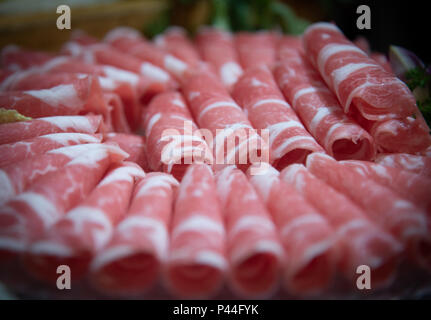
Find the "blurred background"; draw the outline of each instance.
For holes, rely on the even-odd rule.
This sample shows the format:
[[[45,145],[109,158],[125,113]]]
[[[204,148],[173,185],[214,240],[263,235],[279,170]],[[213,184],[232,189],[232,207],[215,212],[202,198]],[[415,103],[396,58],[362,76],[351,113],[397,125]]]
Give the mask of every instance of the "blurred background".
[[[426,41],[429,37],[429,20],[426,1],[395,1],[377,0],[373,1],[353,0],[0,0],[0,48],[11,43],[31,48],[45,50],[58,50],[61,44],[69,39],[70,30],[57,30],[56,25],[56,7],[61,4],[69,5],[72,12],[72,30],[82,29],[92,35],[100,38],[109,30],[120,25],[135,27],[141,31],[148,37],[152,37],[170,25],[179,25],[184,27],[192,34],[204,23],[235,31],[244,30],[279,29],[286,33],[300,34],[309,23],[322,20],[336,22],[349,38],[353,39],[360,34],[369,40],[373,50],[387,53],[388,45],[393,44],[405,47],[413,51],[426,63],[430,63],[431,47]],[[356,8],[362,4],[367,4],[371,9],[371,30],[357,30],[356,25],[357,16]]]

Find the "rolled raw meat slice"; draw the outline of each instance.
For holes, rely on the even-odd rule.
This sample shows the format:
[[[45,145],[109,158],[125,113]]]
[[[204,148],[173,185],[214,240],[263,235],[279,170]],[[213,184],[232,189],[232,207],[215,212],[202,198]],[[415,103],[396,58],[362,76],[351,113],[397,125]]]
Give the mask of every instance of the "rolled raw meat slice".
[[[54,57],[54,54],[46,52],[25,50],[17,46],[13,45],[8,45],[1,50],[0,64],[6,68],[16,71],[26,69],[36,65],[41,65]]]
[[[72,145],[87,143],[98,143],[102,141],[100,135],[92,135],[80,133],[54,133],[12,143],[0,145],[0,167],[2,167],[46,152],[54,149]]]
[[[309,27],[304,34],[304,44],[307,55],[318,70],[327,84],[336,95],[344,109],[344,113],[352,113],[371,134],[382,151],[414,153],[426,149],[431,143],[428,127],[416,105],[416,101],[413,95],[406,85],[392,74],[386,71],[364,52],[346,38],[335,25],[328,23],[316,23]]]
[[[357,278],[356,269],[361,265],[366,265],[370,267],[373,284],[373,288],[380,288],[389,285],[394,278],[399,261],[402,247],[394,238],[371,222],[363,210],[356,205],[348,198],[335,190],[313,175],[303,165],[295,164],[284,169],[280,176],[283,181],[292,186],[310,202],[327,220],[335,230],[335,236],[340,247],[340,253],[339,268],[345,277],[350,281]]]
[[[218,194],[222,204],[227,235],[227,254],[230,265],[230,279],[229,284],[238,294],[249,297],[261,297],[271,295],[277,287],[283,258],[283,250],[275,226],[269,213],[253,187],[248,181],[244,173],[232,166],[228,166],[217,173],[216,177]]]
[[[269,162],[269,157],[268,146],[265,140],[260,137],[256,131],[252,127],[244,112],[232,98],[220,82],[213,74],[200,70],[188,78],[183,84],[183,91],[195,119],[201,130],[205,132],[206,139],[215,157],[215,164],[222,167],[226,165],[235,164],[242,169],[246,169],[250,163],[259,162]]]
[[[136,163],[142,167],[145,172],[149,171],[147,156],[147,149],[144,137],[139,135],[134,134],[116,133],[111,132],[107,134],[104,142],[110,143],[114,143],[118,144],[120,148],[129,154],[129,157],[124,160]]]
[[[431,178],[431,157],[423,155],[414,155],[403,153],[397,153],[393,154],[378,154],[375,162],[386,166],[409,171],[422,175],[424,175]]]
[[[196,38],[196,44],[203,60],[209,63],[215,69],[218,76],[226,87],[230,89],[235,83],[241,75],[243,71],[239,63],[239,62],[232,35],[230,33],[220,30],[209,28],[201,28]]]
[[[40,177],[22,193],[16,196],[0,207],[0,259],[11,254],[23,252],[31,242],[41,238],[47,230],[59,220],[65,212],[82,201],[96,186],[111,163],[123,160],[128,155],[119,148],[111,145],[100,144],[99,148],[87,152],[72,160],[63,168]]]
[[[71,32],[70,39],[70,40],[78,43],[82,45],[89,45],[96,44],[100,41],[98,39],[90,35],[83,30],[79,29]]]
[[[282,61],[287,59],[294,58],[298,55],[298,52],[303,53],[304,53],[304,50],[302,41],[302,37],[298,36],[294,36],[284,35],[280,37],[279,38],[277,42],[276,60]]]
[[[116,28],[107,33],[104,40],[116,49],[127,53],[138,58],[140,60],[149,62],[167,71],[171,74],[180,79],[188,69],[187,63],[177,58],[166,51],[143,38],[137,30],[131,30],[124,32],[125,28]]]
[[[155,37],[154,42],[157,46],[162,48],[186,63],[191,67],[194,67],[198,65],[200,58],[197,49],[194,45],[192,41],[188,38],[186,30],[180,27],[174,26],[176,27],[170,27],[161,34]]]
[[[49,228],[42,238],[31,244],[24,259],[24,263],[27,271],[36,278],[47,281],[55,280],[58,276],[56,272],[58,265],[68,265],[73,271],[74,278],[78,279],[86,273],[91,260],[94,254],[108,243],[112,237],[114,227],[123,217],[127,212],[134,185],[135,180],[144,177],[145,173],[138,165],[128,162],[123,162],[112,168],[88,196],[84,200],[58,220],[53,226]]]
[[[47,117],[26,121],[3,124],[0,125],[0,145],[19,141],[32,138],[43,135],[64,132],[74,132],[92,134],[102,131],[103,133],[103,124],[101,116],[91,115],[86,116],[65,116]]]
[[[327,153],[338,160],[351,159],[370,160],[374,158],[376,151],[373,139],[368,132],[363,129],[352,117],[345,114],[337,99],[327,87],[321,77],[308,62],[300,50],[290,47],[285,47],[291,43],[284,41],[280,50],[284,51],[283,58],[276,66],[274,72],[275,77],[286,98],[291,104],[307,128],[307,129],[325,149]]]
[[[253,175],[248,172],[250,181],[267,207],[274,221],[285,252],[285,258],[283,269],[284,285],[288,292],[297,295],[309,295],[322,292],[330,286],[335,276],[338,256],[338,249],[333,229],[325,218],[298,192],[291,186],[280,179],[278,170],[268,165],[260,169],[261,170]]]
[[[262,31],[258,32],[239,32],[235,34],[234,40],[240,63],[244,70],[254,66],[263,65],[271,66],[276,60],[277,41],[280,35],[275,32],[267,31]]]
[[[148,174],[136,185],[129,209],[123,220],[115,227],[114,234],[109,244],[99,251],[93,259],[90,266],[91,284],[97,289],[103,292],[115,295],[129,295],[139,294],[146,291],[155,284],[159,277],[167,257],[169,240],[168,236],[175,192],[179,184],[177,180],[168,174],[158,172]]]
[[[414,251],[423,248],[429,247],[430,243],[430,235],[427,229],[427,219],[426,212],[415,204],[398,195],[388,188],[381,185],[362,174],[362,171],[358,171],[342,165],[328,156],[318,153],[308,156],[307,163],[307,168],[315,175],[326,182],[337,190],[345,194],[364,209],[369,218],[377,225],[389,232],[398,240]],[[423,254],[427,255],[428,261],[430,250],[423,250]]]
[[[190,113],[182,96],[179,92],[167,92],[159,95],[152,100],[145,112],[145,117],[143,123],[143,127],[145,131],[148,151],[148,159],[150,168],[155,171],[160,171],[171,173],[180,181],[187,167],[194,162],[199,162],[212,163],[212,153],[199,131]]]
[[[194,164],[189,166],[181,183],[176,201],[172,224],[169,255],[166,274],[168,287],[177,295],[185,297],[203,298],[215,294],[222,286],[227,265],[225,249],[225,231],[222,213],[217,195],[215,181],[210,167],[204,164]]]
[[[87,144],[83,144],[68,146],[48,151],[46,153],[37,155],[8,165],[0,169],[0,190],[3,190],[0,194],[0,205],[1,205],[16,195],[22,192],[38,178],[44,175],[58,170],[65,166],[69,162],[84,153],[101,147],[99,143],[89,143]]]
[[[275,168],[280,170],[292,163],[305,163],[306,156],[313,152],[323,152],[323,149],[307,131],[291,107],[284,99],[283,95],[279,90],[268,67],[264,65],[247,69],[237,82],[232,92],[232,95],[236,102],[244,108],[247,115],[254,128],[267,131],[269,136],[270,161]]]

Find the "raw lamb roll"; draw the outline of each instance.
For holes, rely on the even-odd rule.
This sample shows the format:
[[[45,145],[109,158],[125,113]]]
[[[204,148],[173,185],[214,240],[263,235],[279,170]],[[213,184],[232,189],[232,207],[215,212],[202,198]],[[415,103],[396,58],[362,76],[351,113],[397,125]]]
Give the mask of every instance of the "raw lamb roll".
[[[423,155],[414,155],[403,153],[396,153],[394,154],[379,154],[375,161],[382,165],[404,170],[410,171],[417,174],[426,176],[431,178],[431,157]]]
[[[149,169],[147,157],[147,149],[145,141],[145,138],[139,135],[133,134],[117,133],[111,132],[106,134],[106,138],[103,142],[112,143],[116,143],[124,151],[129,154],[129,157],[124,160],[128,161],[133,162],[141,166],[141,167],[145,172],[150,171]]]
[[[395,276],[400,259],[400,255],[403,248],[394,238],[370,221],[365,212],[344,195],[338,192],[313,175],[303,165],[295,164],[284,169],[280,176],[283,181],[292,186],[323,215],[334,229],[340,252],[339,269],[347,280],[351,281],[357,278],[356,270],[359,265],[366,265],[370,267],[374,289],[385,287],[391,284]]]
[[[129,296],[145,292],[155,284],[159,278],[162,268],[166,261],[169,241],[168,232],[171,219],[173,203],[176,190],[179,184],[177,180],[168,174],[156,172],[148,174],[136,185],[129,208],[126,215],[115,228],[113,236],[110,242],[94,256],[90,266],[91,284],[100,291],[114,295],[124,295]]]
[[[91,64],[96,63],[102,65],[107,65],[115,67],[119,69],[130,71],[143,76],[151,80],[151,88],[154,92],[163,91],[176,88],[178,83],[171,77],[169,73],[165,71],[161,68],[147,61],[145,61],[126,53],[129,51],[120,51],[104,43],[100,43],[89,45],[82,45],[75,42],[68,42],[62,47],[62,52],[66,54],[77,58],[87,63]]]
[[[304,32],[304,44],[306,53],[327,84],[335,94],[343,107],[345,113],[351,113],[369,131],[381,151],[414,153],[426,149],[431,143],[431,138],[429,134],[429,129],[416,104],[415,98],[406,85],[392,74],[386,71],[364,52],[346,38],[335,25],[328,23],[315,23]]]
[[[263,203],[243,172],[232,166],[228,166],[217,173],[216,177],[218,194],[221,202],[226,227],[227,255],[230,266],[230,274],[229,285],[237,294],[247,297],[268,297],[277,289],[283,260],[283,250],[275,227],[271,217]]]
[[[105,123],[112,129],[123,132],[130,131],[126,119],[122,103],[118,96],[112,93],[103,93],[99,80],[97,76],[68,73],[44,74],[23,73],[19,74],[13,74],[1,83],[2,90],[24,91],[27,100],[29,95],[38,99],[36,112],[41,112],[33,114],[33,109],[29,107],[29,103],[34,101],[23,101],[22,106],[19,111],[26,112],[30,112],[33,116],[38,117],[67,115],[74,115],[92,113],[103,115]],[[4,97],[8,104],[8,93]],[[15,93],[11,93],[13,97]]]
[[[361,170],[353,170],[346,166],[344,166],[328,156],[320,154],[313,154],[308,157],[307,162],[307,168],[315,175],[339,191],[345,194],[364,209],[369,218],[377,225],[391,234],[402,243],[407,246],[407,254],[413,250],[425,255],[424,259],[429,260],[429,256],[430,250],[420,250],[420,248],[427,248],[430,244],[430,234],[427,225],[427,218],[425,210],[389,189],[368,178],[366,174]]]
[[[180,79],[185,73],[189,67],[185,62],[172,55],[163,49],[156,46],[142,37],[139,32],[133,29],[131,30],[125,30],[128,28],[121,27],[111,30],[105,37],[105,42],[108,43],[113,47],[121,51],[123,51],[144,61],[149,62],[167,71],[171,74]]]
[[[147,142],[149,167],[155,171],[161,171],[173,174],[180,181],[187,167],[194,162],[199,162],[212,163],[212,153],[199,131],[193,119],[181,94],[177,92],[168,92],[159,95],[152,100],[145,112],[145,116],[143,124]]]
[[[125,152],[115,146],[100,144],[100,147],[83,154],[69,162],[66,166],[59,170],[42,176],[36,180],[22,193],[17,195],[1,206],[0,211],[0,259],[23,252],[29,244],[42,237],[46,231],[60,219],[68,210],[81,202],[95,187],[111,164],[122,160],[128,156]],[[86,179],[81,179],[84,175]]]
[[[192,68],[197,66],[199,62],[200,58],[197,49],[194,45],[192,41],[188,38],[186,30],[180,27],[170,27],[159,35],[155,37],[154,42],[157,46],[162,48],[176,57],[181,60],[188,64]]]
[[[124,162],[113,167],[87,197],[75,207],[67,212],[53,225],[47,231],[42,237],[31,244],[24,259],[24,263],[28,272],[36,278],[50,282],[58,277],[56,270],[59,265],[68,265],[73,271],[74,279],[78,279],[86,273],[93,254],[103,248],[111,239],[115,225],[126,214],[133,189],[135,180],[143,177],[145,173],[138,165],[128,162]]]
[[[265,31],[261,31],[259,32],[239,32],[235,34],[234,41],[236,49],[238,53],[240,63],[244,70],[246,70],[251,67],[262,65],[272,66],[276,59],[277,42],[280,35],[275,32]]]
[[[103,124],[101,116],[91,115],[85,116],[64,116],[44,117],[27,121],[2,124],[0,126],[0,145],[4,144],[17,142],[23,140],[29,139],[43,135],[64,132],[72,132],[92,134],[99,132],[103,132]]]
[[[323,152],[323,149],[307,131],[291,107],[284,99],[276,84],[270,71],[266,65],[247,69],[237,82],[232,92],[232,96],[236,100],[238,104],[244,108],[247,115],[254,128],[262,130],[267,130],[269,133],[270,162],[277,169],[282,169],[292,163],[305,163],[306,156],[313,152]]]
[[[0,59],[0,64],[6,68],[15,71],[24,70],[29,68],[35,65],[41,65],[54,57],[54,54],[46,52],[26,50],[17,46],[13,45],[8,45],[1,50]]]
[[[12,143],[0,145],[0,167],[2,167],[46,152],[58,148],[71,145],[89,143],[97,143],[101,141],[100,135],[92,135],[80,133],[54,133]]]
[[[334,231],[324,216],[317,211],[312,205],[291,186],[283,182],[279,176],[279,172],[274,168],[270,166],[261,169],[261,174],[250,175],[250,169],[248,173],[250,181],[267,207],[277,228],[281,242],[284,247],[286,258],[283,267],[283,283],[288,292],[295,295],[310,295],[322,292],[330,286],[335,276],[339,249],[333,235]]]
[[[291,104],[309,131],[324,148],[328,154],[339,160],[349,159],[370,160],[375,157],[376,150],[374,140],[352,117],[345,115],[337,99],[324,83],[320,76],[306,60],[305,56],[301,54],[301,51],[293,48],[284,48],[283,45],[281,49],[284,53],[283,60],[277,63],[274,72],[275,77],[286,98]]]
[[[1,168],[0,171],[0,190],[3,190],[0,194],[0,205],[1,205],[16,195],[24,191],[29,186],[39,177],[52,172],[59,170],[72,160],[86,152],[89,152],[94,149],[100,148],[100,144],[94,143],[74,145],[51,150],[43,154],[36,155],[8,165]]]
[[[232,35],[230,33],[220,30],[209,28],[201,28],[198,33],[195,40],[200,54],[203,60],[209,63],[215,69],[218,76],[224,85],[229,89],[232,87],[241,75],[243,71],[239,63]]]
[[[214,163],[216,167],[222,167],[228,165],[235,164],[241,169],[246,170],[251,163],[258,162],[269,162],[269,156],[268,147],[265,140],[260,137],[247,118],[245,113],[232,98],[217,78],[212,74],[202,69],[190,76],[183,84],[182,88],[191,110],[194,117],[201,130],[209,131],[211,138],[205,135],[209,146],[212,150],[215,158]]]
[[[194,164],[189,166],[179,188],[179,192],[176,201],[172,224],[169,257],[166,268],[167,284],[171,291],[180,296],[185,297],[203,298],[215,294],[222,286],[226,270],[228,265],[225,250],[225,229],[213,174],[209,166],[202,164]]]

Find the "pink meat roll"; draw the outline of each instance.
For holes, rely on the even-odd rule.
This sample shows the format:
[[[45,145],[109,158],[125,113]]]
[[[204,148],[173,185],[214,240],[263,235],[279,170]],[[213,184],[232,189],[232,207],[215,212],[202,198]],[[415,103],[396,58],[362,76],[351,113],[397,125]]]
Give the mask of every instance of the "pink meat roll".
[[[218,194],[221,201],[227,233],[227,254],[230,266],[230,279],[229,284],[232,289],[240,295],[248,297],[264,297],[269,296],[277,289],[281,272],[281,267],[283,259],[283,250],[275,226],[269,213],[253,187],[242,172],[233,166],[229,166],[218,172],[216,176]]]
[[[362,207],[368,216],[374,223],[393,235],[399,241],[407,246],[407,253],[416,252],[425,256],[420,259],[430,261],[430,250],[420,250],[430,247],[431,239],[427,224],[427,216],[425,210],[389,189],[370,179],[360,171],[354,170],[337,162],[328,156],[320,154],[313,154],[308,157],[307,162],[307,168],[315,175],[326,182],[337,190],[345,194],[355,202]]]
[[[156,46],[142,37],[136,30],[128,28],[121,27],[111,30],[105,37],[105,42],[110,44],[110,45],[118,50],[125,52],[143,61],[146,61],[167,71],[175,77],[180,78],[183,76],[189,67],[185,62],[177,58],[163,49]]]
[[[270,71],[267,66],[261,66],[247,69],[243,75],[237,82],[232,92],[233,98],[244,108],[247,115],[254,128],[268,131],[269,135],[270,161],[276,169],[280,170],[292,163],[305,163],[306,156],[313,152],[323,152],[323,149],[307,131],[291,107],[284,99],[276,84]]]
[[[12,163],[0,169],[0,190],[3,190],[0,194],[0,206],[16,195],[22,192],[38,178],[51,172],[59,170],[65,166],[69,162],[86,152],[100,148],[100,143],[87,143],[85,144],[73,145],[51,150],[43,154],[36,155],[17,162]]]
[[[175,206],[172,224],[169,256],[166,274],[167,285],[177,296],[199,298],[208,297],[215,294],[222,286],[228,263],[226,259],[225,246],[225,231],[223,217],[217,195],[213,174],[209,166],[202,164],[194,164],[189,166],[181,183]]]
[[[33,111],[30,107],[35,98],[41,101],[36,103],[38,106],[34,115],[38,117],[61,115],[73,115],[91,113],[99,114],[103,115],[106,124],[117,131],[126,132],[130,131],[126,119],[122,103],[118,96],[112,93],[103,93],[97,76],[75,74],[71,73],[45,74],[21,73],[16,73],[3,81],[1,85],[4,90],[18,90],[25,91],[26,97],[22,104],[20,111],[32,113]],[[5,97],[6,99],[13,99],[14,93],[12,93],[12,97],[8,98],[8,93]]]
[[[294,57],[299,53],[304,53],[304,50],[302,42],[302,37],[298,36],[294,36],[284,35],[278,39],[277,43],[276,60],[281,61]]]
[[[100,135],[92,135],[80,133],[54,133],[33,138],[13,143],[0,145],[0,167],[2,167],[46,152],[58,148],[71,145],[87,143],[98,143],[102,141]]]
[[[155,92],[155,94],[169,89],[173,89],[177,87],[176,81],[171,77],[169,73],[149,62],[140,59],[129,54],[127,54],[128,50],[118,50],[104,43],[99,43],[92,45],[81,45],[75,42],[68,42],[62,47],[62,52],[66,54],[77,58],[89,64],[94,64],[107,65],[139,74],[151,80],[151,87],[147,90]]]
[[[2,124],[0,126],[0,145],[4,144],[17,142],[22,140],[29,139],[43,135],[64,132],[74,132],[92,134],[104,131],[103,127],[102,116],[88,115],[86,116],[65,116],[45,117],[26,121]]]
[[[199,54],[197,50],[192,41],[188,38],[186,30],[180,27],[170,27],[161,34],[155,37],[154,42],[158,47],[162,48],[179,59],[185,62],[192,68],[197,66],[200,60]]]
[[[0,213],[0,260],[23,252],[31,242],[41,238],[47,230],[59,220],[68,210],[81,202],[92,191],[108,168],[111,163],[123,160],[128,155],[116,146],[100,144],[99,148],[83,154],[71,161],[62,169],[43,176],[34,181],[32,185],[28,187],[26,191],[16,196],[1,206]],[[80,179],[85,176],[85,179]]]
[[[233,37],[230,33],[220,30],[209,28],[201,28],[195,40],[200,54],[204,61],[208,62],[216,71],[216,73],[224,85],[229,89],[233,86],[241,75],[243,71],[239,63],[239,61],[235,47]]]
[[[283,60],[276,65],[274,72],[275,77],[286,98],[291,104],[309,131],[324,148],[327,153],[338,160],[350,159],[369,160],[375,158],[376,148],[373,139],[368,132],[363,129],[352,117],[345,115],[335,95],[329,90],[320,76],[306,60],[305,56],[298,50],[293,47],[284,47],[291,44],[285,41],[280,50],[283,50]]]
[[[235,164],[243,170],[246,170],[251,163],[258,162],[269,162],[269,156],[268,147],[266,143],[252,127],[252,126],[243,110],[236,104],[224,87],[215,76],[203,70],[201,70],[188,78],[184,83],[182,88],[191,110],[194,117],[201,130],[205,132],[209,146],[213,151],[215,158],[215,165],[222,167],[226,165]]]
[[[129,157],[124,160],[128,161],[133,162],[139,165],[145,172],[149,171],[147,156],[147,149],[144,137],[135,134],[115,133],[112,132],[107,134],[104,142],[111,143],[116,143],[123,150],[129,154]]]
[[[24,257],[24,263],[27,271],[35,278],[52,283],[58,276],[56,272],[58,265],[68,265],[73,271],[74,278],[79,279],[86,273],[94,253],[103,248],[111,239],[115,225],[120,221],[127,212],[134,185],[135,180],[142,178],[145,174],[141,168],[134,163],[124,162],[113,167],[84,200],[71,210],[67,212],[53,225],[47,231],[40,239],[32,243]]]
[[[423,155],[414,155],[403,153],[396,153],[394,154],[378,154],[378,155],[375,161],[380,164],[386,166],[409,171],[416,173],[420,175],[424,175],[431,178],[431,157]]]
[[[54,57],[54,54],[40,51],[34,51],[26,50],[14,45],[8,45],[1,50],[0,59],[0,64],[7,69],[10,69],[16,71],[20,70],[24,70],[36,65],[41,65]]]
[[[309,27],[304,34],[304,44],[306,53],[320,73],[327,84],[336,95],[344,109],[344,113],[352,113],[371,134],[380,150],[392,152],[406,152],[410,153],[422,151],[431,145],[430,131],[417,106],[415,98],[406,85],[392,74],[387,72],[364,52],[346,38],[335,25],[328,23],[316,23]]]
[[[145,113],[145,117],[143,123],[147,142],[149,166],[152,170],[170,173],[180,181],[187,167],[194,162],[201,162],[212,163],[212,153],[199,131],[191,115],[181,94],[177,92],[168,92],[159,95],[152,100]]]
[[[283,181],[292,186],[324,216],[334,229],[340,252],[339,269],[347,280],[351,281],[357,278],[356,270],[359,265],[368,265],[371,270],[373,285],[374,289],[385,287],[391,284],[395,276],[400,259],[402,247],[394,238],[369,220],[365,212],[344,195],[338,192],[313,175],[303,165],[295,164],[284,169],[280,176]]]
[[[319,293],[330,287],[335,276],[338,259],[338,249],[333,229],[325,218],[298,192],[291,186],[283,182],[279,176],[279,172],[274,168],[269,166],[261,169],[261,171],[253,175],[248,172],[250,181],[267,207],[274,221],[285,252],[285,260],[283,268],[283,283],[287,291],[295,295],[311,295]]]
[[[168,174],[158,172],[148,174],[136,185],[129,209],[123,220],[115,227],[114,234],[109,244],[99,251],[94,257],[90,265],[91,283],[99,291],[115,295],[124,295],[129,296],[145,292],[153,286],[158,280],[168,255],[169,233],[169,228],[176,189],[179,184],[177,180]]]
[[[244,70],[253,67],[261,65],[266,65],[270,67],[275,63],[278,39],[280,35],[278,33],[269,31],[261,31],[259,32],[239,32],[235,34],[234,40],[240,63]]]

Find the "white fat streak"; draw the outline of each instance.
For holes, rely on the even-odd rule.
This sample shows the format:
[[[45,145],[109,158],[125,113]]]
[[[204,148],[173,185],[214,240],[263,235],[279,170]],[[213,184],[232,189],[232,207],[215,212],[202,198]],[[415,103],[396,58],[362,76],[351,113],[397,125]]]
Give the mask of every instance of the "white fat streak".
[[[134,86],[139,82],[139,78],[138,75],[128,71],[120,69],[110,66],[104,66],[103,69],[104,72],[107,77],[116,81],[128,83]]]
[[[1,189],[0,196],[0,205],[4,203],[9,199],[14,196],[16,192],[11,180],[4,170],[0,170],[0,191]]]
[[[179,186],[179,182],[173,177],[169,175],[159,175],[155,176],[147,177],[144,183],[142,183],[140,188],[137,192],[135,196],[135,198],[137,198],[146,195],[151,192],[151,189],[162,187],[163,188],[169,188],[173,186]]]
[[[339,86],[341,82],[345,80],[353,73],[359,70],[370,67],[376,67],[376,65],[375,64],[363,63],[350,63],[337,69],[333,71],[332,71],[331,75],[333,80],[333,87],[339,100],[341,100],[339,94]]]
[[[250,181],[263,199],[265,203],[267,203],[269,199],[270,192],[273,185],[275,183],[279,180],[279,173],[276,169],[271,166],[267,166],[265,169],[267,170],[265,174],[255,175],[250,176]]]
[[[193,91],[189,93],[188,97],[190,101],[199,96],[200,96],[200,92],[194,91]]]
[[[370,227],[370,223],[368,220],[364,219],[353,219],[337,229],[336,232],[338,237],[343,237],[351,231],[355,229],[362,228],[368,228]]]
[[[282,227],[280,231],[280,236],[285,237],[293,230],[298,227],[302,227],[301,228],[305,225],[310,224],[326,224],[326,222],[319,214],[312,212],[314,213],[310,213],[299,216],[292,220],[287,224]]]
[[[10,250],[14,252],[24,252],[28,247],[27,243],[26,243],[23,241],[18,240],[15,238],[11,238],[0,236],[0,248],[7,249],[5,250]]]
[[[350,106],[353,99],[357,94],[357,93],[370,86],[374,86],[377,84],[373,84],[367,81],[366,82],[357,87],[349,93],[348,97],[344,106],[344,112],[347,113],[349,112]],[[382,115],[383,118],[387,117],[387,115]]]
[[[341,123],[334,123],[327,132],[324,140],[324,144],[326,147],[328,143],[330,138],[335,130],[343,126],[345,124]]]
[[[319,22],[313,24],[305,30],[304,34],[308,34],[314,31],[315,30],[324,29],[336,31],[341,33],[341,30],[335,25],[330,23],[324,22]]]
[[[224,235],[224,227],[221,223],[207,217],[203,214],[195,214],[187,219],[183,221],[179,224],[173,228],[171,236],[173,240],[180,235],[185,232],[197,232],[202,233],[215,232]]]
[[[96,224],[98,226],[95,228],[91,228],[91,234],[95,244],[96,249],[100,249],[107,244],[111,237],[113,228],[112,224],[105,212],[97,208],[86,206],[78,206],[67,213],[65,219],[70,221],[73,223],[75,234],[81,234],[85,232],[85,226]]]
[[[167,228],[165,224],[158,220],[152,218],[134,215],[135,216],[129,216],[118,225],[116,231],[124,236],[130,235],[130,229],[138,228],[142,229],[146,229],[141,235],[143,239],[148,239],[153,245],[155,249],[159,259],[165,259],[166,257],[168,246],[168,241],[169,237]]]
[[[57,221],[61,214],[52,202],[47,199],[43,196],[39,194],[32,192],[27,192],[17,195],[13,200],[26,203],[41,220],[44,226],[45,230]]]
[[[41,138],[45,138],[53,141],[63,145],[67,145],[71,142],[80,143],[98,143],[102,140],[101,139],[92,135],[81,133],[56,133],[52,134],[48,134],[39,137]]]
[[[38,119],[56,126],[57,127],[64,131],[72,129],[76,131],[88,132],[92,132],[94,131],[88,118],[84,116],[55,116],[53,117],[46,117]]]
[[[141,37],[140,32],[130,27],[116,27],[116,28],[112,30],[107,33],[104,39],[105,42],[110,42],[114,41],[119,38],[127,38],[140,39]]]
[[[233,165],[223,168],[217,175],[217,192],[220,197],[221,201],[223,202],[227,201],[228,197],[228,196],[231,192],[231,184],[235,179],[235,175],[234,171],[236,167]]]
[[[209,265],[216,268],[220,270],[226,270],[228,265],[226,260],[223,256],[216,252],[208,250],[202,250],[197,253],[195,257],[195,261],[200,264]]]
[[[29,250],[32,254],[37,255],[51,255],[59,257],[69,257],[73,255],[73,251],[71,248],[64,244],[57,242],[49,240],[41,240],[32,245],[31,246]]]
[[[320,92],[330,92],[328,88],[326,87],[307,87],[309,88],[304,88],[297,91],[294,96],[292,103],[293,106],[295,106],[298,99],[302,96],[306,94]]]
[[[133,178],[135,177],[139,177],[143,178],[145,176],[145,172],[139,167],[135,166],[123,166],[115,169],[111,172],[102,180],[98,186],[102,186],[120,181],[127,181],[131,183],[133,182]]]
[[[327,251],[334,245],[334,238],[329,238],[325,240],[308,247],[305,251],[304,256],[303,256],[305,261],[308,262],[312,261],[314,258]]]
[[[240,247],[238,245],[237,249],[231,255],[232,264],[235,266],[241,263],[252,256],[259,253],[272,254],[279,258],[283,256],[283,250],[279,243],[269,240],[259,240],[254,244],[253,248],[245,247],[246,246]]]
[[[315,133],[317,128],[322,120],[327,116],[333,114],[336,110],[341,110],[340,107],[334,106],[330,106],[326,107],[322,107],[318,109],[318,110],[313,117],[311,121],[309,126],[310,130],[314,135]]]
[[[177,75],[182,75],[185,71],[187,68],[187,64],[185,63],[181,60],[173,56],[168,54],[165,58],[164,61],[164,65],[166,69],[171,71],[172,72]]]
[[[181,99],[177,98],[172,100],[172,104],[173,104],[182,108],[185,108],[185,105]]]
[[[229,237],[232,238],[236,236],[239,233],[245,230],[251,230],[262,231],[266,232],[275,230],[274,224],[272,222],[269,218],[257,216],[249,215],[245,215],[239,219],[229,231]]]
[[[242,68],[240,67],[238,63],[234,62],[226,62],[220,69],[220,76],[224,85],[229,87],[235,83],[242,74],[243,72]]]
[[[39,68],[40,73],[41,72],[45,72],[49,71],[54,68],[64,63],[66,63],[71,59],[68,57],[64,56],[60,56],[46,62],[46,63]]]
[[[344,44],[329,44],[320,50],[320,51],[318,55],[317,62],[318,69],[321,74],[324,74],[324,68],[329,58],[333,55],[342,52],[355,52],[363,54],[365,56],[367,56],[361,49],[354,45]]]
[[[32,96],[45,103],[55,107],[62,105],[69,108],[77,108],[81,106],[83,102],[78,96],[78,94],[75,88],[72,84],[62,84],[49,89],[33,90],[24,91],[25,94]]]
[[[269,86],[265,83],[255,78],[252,78],[251,82],[251,86],[256,87],[262,86],[267,87]]]
[[[217,131],[215,138],[210,141],[210,147],[212,150],[215,144],[215,148],[216,146],[215,154],[218,154],[220,151],[220,149],[223,149],[225,144],[224,142],[226,138],[235,133],[235,131],[243,128],[246,129],[254,130],[250,125],[246,124],[238,123],[236,123],[231,125],[226,126],[223,130],[217,130],[216,133]]]
[[[269,103],[278,104],[282,105],[286,107],[290,107],[290,106],[286,101],[279,99],[262,99],[254,104],[251,108],[253,109],[262,105],[269,104]]]
[[[125,257],[133,255],[135,253],[135,249],[128,245],[118,245],[120,246],[111,247],[103,250],[98,253],[94,258],[89,268],[94,272],[99,270],[105,266],[113,262],[120,260]]]
[[[107,90],[115,90],[118,86],[118,85],[115,80],[112,79],[107,77],[99,76],[98,79],[100,84],[102,88],[102,89]]]
[[[274,150],[274,154],[277,158],[281,157],[287,148],[292,144],[298,141],[303,140],[315,143],[315,141],[312,137],[306,136],[294,136],[283,141],[283,142],[278,148]]]
[[[236,103],[229,101],[220,101],[208,105],[203,108],[198,116],[198,122],[200,122],[204,115],[208,112],[213,109],[222,107],[227,108],[234,108],[242,111],[242,110]]]
[[[245,150],[248,154],[252,151],[254,150],[248,150],[250,143],[251,145],[251,141],[256,140],[261,141],[261,137],[254,131],[249,134],[248,138],[244,140],[234,148],[228,152],[225,158],[226,159],[226,163],[232,163],[232,159],[234,159],[235,155],[239,152],[240,155],[243,154],[240,150],[245,148]],[[257,148],[257,143],[256,145],[256,150]]]
[[[88,144],[82,144],[70,146],[54,149],[47,152],[47,154],[59,154],[64,155],[69,158],[74,158],[82,154],[82,153],[90,151],[96,149],[102,149],[107,147],[107,145],[105,145],[97,143],[90,143]]]
[[[143,62],[140,68],[140,73],[145,76],[156,81],[164,82],[168,82],[170,78],[169,74],[162,69],[150,63],[146,62]]]
[[[269,132],[269,143],[271,147],[275,140],[281,133],[290,128],[300,128],[304,129],[303,125],[299,122],[295,120],[288,120],[290,121],[281,122],[271,125],[266,128]]]
[[[85,153],[86,154],[81,154],[77,157],[71,160],[67,165],[67,166],[78,165],[83,165],[88,167],[92,167],[97,166],[97,163],[108,156],[108,153],[106,148],[102,148],[98,149],[95,149]]]
[[[153,115],[148,122],[148,124],[145,131],[147,137],[149,137],[151,133],[151,131],[154,125],[159,121],[162,116],[162,114],[161,113],[157,113]]]

